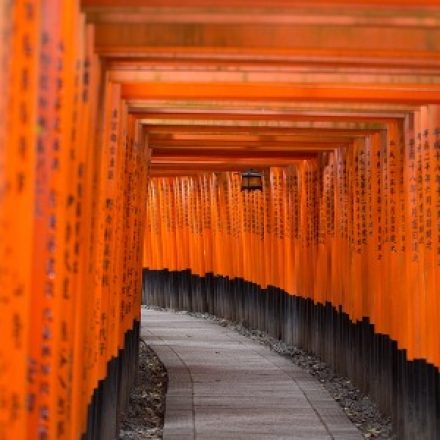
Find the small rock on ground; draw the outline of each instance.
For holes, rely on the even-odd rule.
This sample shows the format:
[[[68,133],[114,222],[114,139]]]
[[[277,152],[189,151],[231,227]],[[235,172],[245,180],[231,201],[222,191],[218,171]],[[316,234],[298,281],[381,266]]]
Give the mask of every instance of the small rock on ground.
[[[166,369],[153,350],[141,339],[139,350],[139,364],[136,384],[130,395],[129,404],[126,412],[121,414],[120,429],[119,440],[160,440],[163,436],[163,430],[166,394],[168,379]]]

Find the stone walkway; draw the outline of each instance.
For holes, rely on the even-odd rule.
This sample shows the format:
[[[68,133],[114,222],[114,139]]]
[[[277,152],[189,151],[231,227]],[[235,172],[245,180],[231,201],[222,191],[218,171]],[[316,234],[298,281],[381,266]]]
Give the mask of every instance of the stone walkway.
[[[164,440],[215,440],[219,439],[244,440],[302,439],[313,440],[335,439],[340,440],[361,440],[361,434],[318,381],[300,368],[265,347],[231,330],[210,322],[183,314],[142,309],[142,337],[151,345],[167,368],[169,377],[164,432]]]

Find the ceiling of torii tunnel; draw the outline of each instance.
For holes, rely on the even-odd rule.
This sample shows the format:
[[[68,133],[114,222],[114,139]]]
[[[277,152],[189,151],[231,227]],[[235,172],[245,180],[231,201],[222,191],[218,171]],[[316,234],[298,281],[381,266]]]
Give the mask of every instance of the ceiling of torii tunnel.
[[[121,95],[146,132],[152,152],[152,175],[204,170],[238,170],[251,166],[282,166],[294,160],[303,160],[351,143],[356,139],[384,130],[388,121],[401,120],[427,103],[438,103],[440,99],[439,77],[440,51],[439,13],[434,2],[401,2],[389,1],[333,2],[249,1],[168,1],[122,2],[84,0],[83,5],[88,21],[95,25],[95,45],[103,61],[110,80],[121,85]]]

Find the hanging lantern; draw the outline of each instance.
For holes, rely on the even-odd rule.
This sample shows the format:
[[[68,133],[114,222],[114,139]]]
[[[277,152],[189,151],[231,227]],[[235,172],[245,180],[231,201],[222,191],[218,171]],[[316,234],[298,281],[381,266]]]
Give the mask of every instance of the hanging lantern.
[[[262,191],[263,187],[262,173],[260,173],[253,169],[251,169],[241,174],[242,179],[241,182],[241,191],[252,191],[257,190]]]

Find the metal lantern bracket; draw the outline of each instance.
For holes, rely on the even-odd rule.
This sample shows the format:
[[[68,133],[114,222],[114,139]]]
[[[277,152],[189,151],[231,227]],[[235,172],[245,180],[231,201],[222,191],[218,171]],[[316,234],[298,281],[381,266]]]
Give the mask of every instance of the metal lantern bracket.
[[[242,181],[241,179],[241,191],[253,191],[257,190],[262,191],[263,189],[263,174],[254,169],[250,169],[241,174]]]

